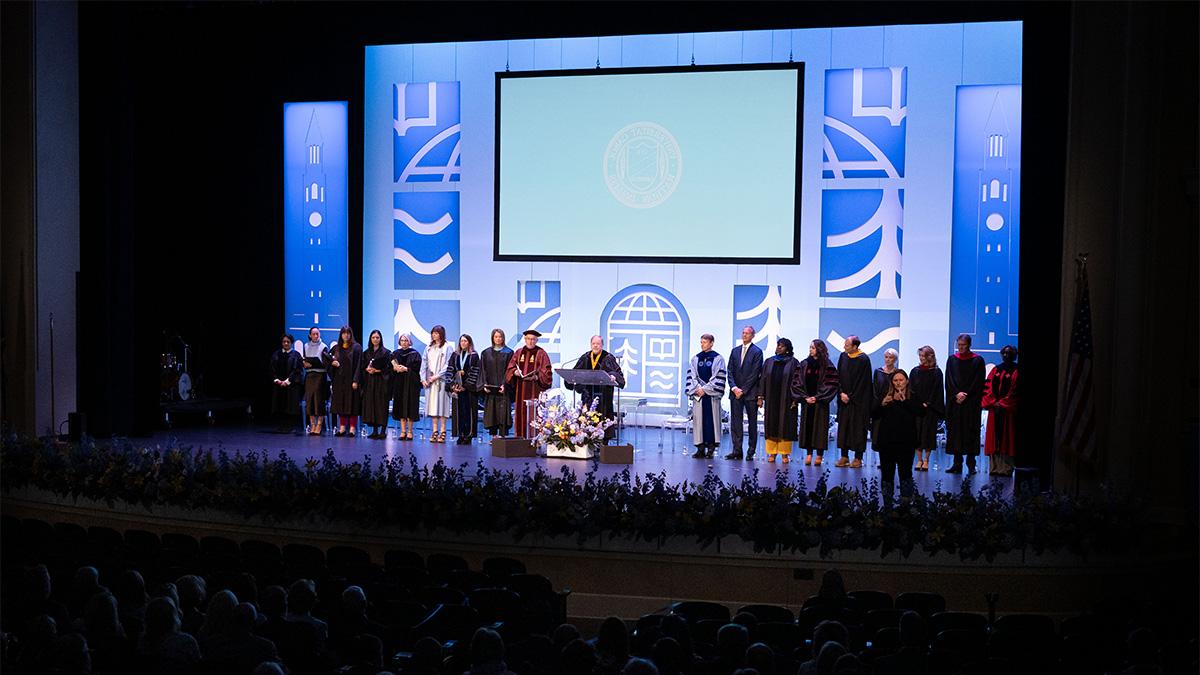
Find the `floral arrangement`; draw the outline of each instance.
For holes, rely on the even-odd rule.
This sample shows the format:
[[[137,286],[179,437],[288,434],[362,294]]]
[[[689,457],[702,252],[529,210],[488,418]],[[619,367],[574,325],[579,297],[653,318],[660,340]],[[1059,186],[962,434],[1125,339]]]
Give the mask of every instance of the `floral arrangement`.
[[[616,420],[604,418],[597,410],[597,401],[593,400],[590,405],[583,402],[576,407],[568,406],[561,400],[540,401],[536,409],[533,427],[536,432],[533,443],[540,447],[553,446],[562,450],[572,450],[580,447],[597,448],[604,443],[606,430],[616,424]]]
[[[761,485],[755,472],[732,484],[710,473],[700,482],[668,483],[665,473],[637,475],[628,470],[604,479],[590,471],[580,476],[566,466],[557,474],[527,464],[521,472],[477,466],[420,465],[413,456],[340,462],[331,453],[299,463],[282,453],[240,452],[173,446],[141,447],[124,440],[62,444],[5,434],[0,442],[0,491],[34,487],[67,498],[139,505],[150,511],[157,507],[216,510],[273,523],[315,517],[367,527],[388,526],[414,530],[510,534],[517,542],[528,536],[575,537],[581,544],[600,535],[660,543],[672,536],[719,548],[723,540],[745,540],[763,554],[816,551],[824,557],[836,551],[865,550],[908,557],[916,552],[954,554],[965,560],[992,559],[1000,553],[1064,550],[1081,554],[1133,551],[1146,544],[1153,529],[1140,516],[1146,509],[1130,497],[1109,492],[1097,497],[1073,497],[1053,492],[1008,497],[990,489],[945,491],[899,499],[891,509],[882,505],[877,480],[863,481],[858,486],[828,485],[826,473],[810,488],[801,475],[777,474],[772,482]]]

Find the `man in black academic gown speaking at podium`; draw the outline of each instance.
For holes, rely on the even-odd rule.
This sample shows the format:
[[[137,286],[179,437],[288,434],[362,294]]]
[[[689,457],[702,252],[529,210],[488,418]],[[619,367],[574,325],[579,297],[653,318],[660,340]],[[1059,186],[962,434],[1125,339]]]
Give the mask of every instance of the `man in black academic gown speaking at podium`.
[[[600,370],[610,374],[616,387],[624,388],[626,384],[625,376],[615,356],[603,349],[603,339],[598,335],[593,335],[590,342],[590,350],[586,352],[577,360],[574,369],[581,370]],[[593,399],[599,398],[597,409],[605,419],[614,419],[614,386],[576,385],[564,382],[565,387],[576,391],[583,403],[589,405]],[[615,435],[615,425],[606,431],[606,441]]]

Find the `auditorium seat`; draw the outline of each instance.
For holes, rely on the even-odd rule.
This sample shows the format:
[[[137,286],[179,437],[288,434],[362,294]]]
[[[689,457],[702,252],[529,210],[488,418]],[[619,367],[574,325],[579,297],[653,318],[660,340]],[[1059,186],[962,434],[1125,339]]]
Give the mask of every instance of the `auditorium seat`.
[[[177,554],[180,558],[194,558],[198,557],[200,553],[200,549],[198,541],[193,537],[189,535],[178,533],[166,533],[161,536],[161,540],[164,550]]]
[[[161,547],[161,541],[158,535],[148,531],[139,529],[128,529],[124,535],[125,549],[140,557],[145,558],[157,557]]]
[[[482,572],[466,569],[460,570],[452,570],[446,575],[445,580],[448,585],[465,593],[469,593],[473,590],[495,586],[496,584],[495,580],[491,577]]]
[[[894,605],[896,609],[915,611],[927,620],[935,614],[946,610],[946,605],[944,597],[937,593],[923,592],[907,592],[899,594],[896,598]]]
[[[847,597],[851,599],[854,609],[862,615],[869,611],[879,609],[889,609],[893,608],[893,601],[891,595],[885,592],[876,590],[859,590],[847,592]]]
[[[719,631],[723,626],[728,624],[728,620],[712,619],[701,619],[696,621],[688,621],[689,627],[689,632],[694,642],[715,646],[717,645],[717,635]]]
[[[717,603],[701,601],[682,601],[671,604],[670,613],[682,616],[689,624],[703,620],[714,620],[728,623],[731,617],[729,609],[724,605]]]
[[[426,568],[430,573],[436,577],[440,574],[444,574],[454,570],[468,570],[469,566],[466,560],[460,556],[452,554],[440,553],[429,554],[426,560]]]
[[[905,610],[893,609],[878,609],[869,611],[865,614],[864,621],[864,629],[870,634],[884,628],[898,628],[901,616]]]
[[[944,611],[933,614],[928,620],[928,629],[930,634],[934,635],[947,630],[964,630],[987,633],[987,618],[979,614],[963,612],[950,612]]]
[[[481,620],[486,623],[503,622],[521,622],[523,618],[523,604],[520,596],[511,590],[500,588],[480,588],[469,592],[467,598],[467,605],[476,609]]]
[[[412,596],[413,600],[432,607],[441,604],[452,605],[450,604],[460,605],[466,603],[466,595],[462,592],[456,589],[443,586],[427,586],[413,591]]]
[[[776,605],[758,604],[754,604],[741,607],[737,613],[748,613],[755,617],[760,623],[770,622],[781,623],[790,623],[795,621],[795,616],[792,611],[784,607]]]
[[[481,624],[478,612],[473,608],[464,605],[450,604],[438,604],[425,619],[412,628],[412,641],[414,642],[421,637],[430,636],[435,638],[444,643],[449,640],[468,641],[474,632]]]
[[[526,567],[523,563],[518,560],[507,557],[491,557],[484,560],[482,567],[483,572],[493,579],[498,580],[503,580],[515,574],[523,574],[527,572]]]
[[[789,654],[803,643],[806,636],[801,634],[799,626],[793,622],[780,622],[769,621],[759,623],[754,632],[754,640],[768,644],[778,654]]]
[[[236,557],[240,556],[241,552],[237,543],[228,538],[220,536],[206,536],[201,538],[199,542],[201,555],[212,554]]]
[[[385,552],[384,559],[384,566],[386,570],[390,571],[397,568],[418,568],[424,570],[425,566],[425,562],[421,555],[412,551],[395,549],[392,549]]]

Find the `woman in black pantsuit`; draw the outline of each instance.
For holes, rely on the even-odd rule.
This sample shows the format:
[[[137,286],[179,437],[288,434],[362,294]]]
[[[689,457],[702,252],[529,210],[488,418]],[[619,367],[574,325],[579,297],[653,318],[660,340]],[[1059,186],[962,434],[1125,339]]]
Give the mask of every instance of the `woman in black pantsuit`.
[[[908,497],[913,494],[912,469],[914,453],[919,443],[918,422],[927,412],[927,405],[911,397],[908,386],[908,375],[902,370],[897,369],[892,375],[888,392],[877,404],[873,415],[878,421],[878,438],[875,448],[879,454],[882,474],[881,485],[885,505],[890,505],[893,499],[894,477],[899,472],[901,497]]]

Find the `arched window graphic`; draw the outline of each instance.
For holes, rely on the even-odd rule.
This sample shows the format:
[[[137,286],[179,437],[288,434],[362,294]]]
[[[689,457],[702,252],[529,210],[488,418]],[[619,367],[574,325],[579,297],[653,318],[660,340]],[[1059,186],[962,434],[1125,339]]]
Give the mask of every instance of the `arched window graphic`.
[[[1000,197],[1000,183],[998,179],[992,179],[989,185],[990,194],[990,198],[994,199]]]
[[[620,290],[609,300],[601,316],[600,331],[608,350],[619,358],[628,382],[623,394],[630,397],[648,399],[648,406],[661,410],[675,410],[682,407],[682,384],[684,369],[690,357],[689,340],[690,322],[686,311],[679,299],[666,289],[653,284],[636,284]]]

